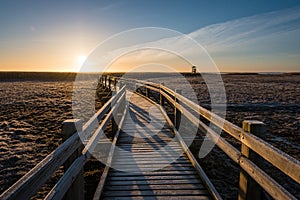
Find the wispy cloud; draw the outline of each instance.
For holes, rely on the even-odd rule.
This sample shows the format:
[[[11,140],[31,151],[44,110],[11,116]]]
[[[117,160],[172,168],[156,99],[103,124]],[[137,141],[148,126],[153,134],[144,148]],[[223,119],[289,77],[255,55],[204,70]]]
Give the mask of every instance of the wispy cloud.
[[[189,35],[204,46],[211,52],[220,51],[232,50],[234,49],[238,51],[242,48],[246,51],[248,49],[258,49],[268,41],[272,41],[273,43],[268,45],[276,45],[276,38],[279,44],[281,44],[283,40],[289,41],[295,39],[299,39],[300,25],[300,7],[289,9],[243,18],[209,26],[200,29],[190,34]],[[260,42],[264,40],[268,40],[261,44]]]
[[[188,34],[188,36],[196,41],[200,44],[212,55],[214,59],[225,58],[233,63],[236,61],[240,64],[241,57],[247,57],[244,62],[249,62],[249,58],[257,56],[261,58],[265,55],[270,60],[263,60],[263,64],[274,62],[272,58],[279,60],[280,56],[285,58],[283,62],[287,62],[288,55],[300,55],[300,49],[299,43],[300,39],[300,6],[294,8],[257,15],[238,19],[205,27]],[[97,60],[107,60],[120,54],[144,47],[159,47],[162,49],[176,49],[176,52],[183,53],[184,57],[192,60],[192,63],[207,66],[209,61],[205,61],[204,56],[194,50],[187,37],[181,36],[163,38],[158,40],[148,41],[145,35],[145,42],[128,46],[124,45],[119,49],[111,51],[101,56],[97,55]],[[144,50],[139,53],[130,54],[127,60],[133,60],[142,59],[146,57],[154,59],[158,57],[166,59],[165,60],[175,58],[167,52],[158,53],[150,49],[148,53]],[[138,36],[141,42],[144,34]],[[294,57],[295,60],[300,57]],[[251,62],[246,64],[250,66]]]

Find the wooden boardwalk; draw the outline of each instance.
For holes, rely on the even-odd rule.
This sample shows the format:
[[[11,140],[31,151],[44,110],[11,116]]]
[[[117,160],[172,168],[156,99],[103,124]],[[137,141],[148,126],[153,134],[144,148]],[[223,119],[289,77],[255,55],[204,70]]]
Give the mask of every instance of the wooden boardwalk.
[[[112,162],[112,168],[110,169],[103,189],[101,198],[106,199],[164,199],[170,197],[173,199],[211,199],[210,194],[204,185],[196,170],[178,142],[160,110],[149,101],[137,94],[127,92],[127,98],[129,102],[129,111],[126,116],[119,136],[117,142],[118,147],[115,151]]]
[[[63,166],[64,174],[55,184],[44,200],[82,200],[85,194],[84,187],[84,166],[92,156],[91,152],[99,152],[96,148],[102,137],[107,132],[108,124],[112,124],[113,141],[108,153],[105,167],[94,195],[94,200],[103,199],[223,199],[211,182],[183,140],[178,129],[182,116],[206,134],[206,138],[213,142],[235,163],[240,167],[240,171],[238,191],[238,199],[269,199],[269,195],[275,199],[298,199],[274,179],[266,172],[264,162],[267,161],[288,177],[300,184],[300,161],[299,161],[263,140],[266,134],[264,122],[252,120],[243,120],[243,128],[238,127],[181,95],[179,90],[174,91],[164,85],[132,79],[118,79],[103,75],[99,80],[100,98],[108,97],[112,89],[116,92],[84,125],[82,119],[69,119],[64,121],[62,127],[62,134],[65,141],[38,164],[0,195],[0,199],[9,200],[30,199],[42,189],[46,182],[50,180],[54,173]],[[241,143],[241,149],[232,146],[227,140],[205,124],[206,120]],[[173,109],[174,118],[172,123],[165,111],[166,103]],[[117,91],[116,84],[119,80],[120,86]],[[86,142],[83,148],[82,137]],[[141,94],[129,92],[133,90]],[[201,116],[201,120],[193,114]]]

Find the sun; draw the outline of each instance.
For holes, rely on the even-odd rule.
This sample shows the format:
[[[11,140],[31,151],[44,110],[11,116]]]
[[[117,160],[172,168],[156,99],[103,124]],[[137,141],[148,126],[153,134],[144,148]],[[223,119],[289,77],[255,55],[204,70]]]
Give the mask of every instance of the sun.
[[[87,56],[83,55],[79,55],[76,60],[76,63],[80,66],[84,63],[87,58]]]

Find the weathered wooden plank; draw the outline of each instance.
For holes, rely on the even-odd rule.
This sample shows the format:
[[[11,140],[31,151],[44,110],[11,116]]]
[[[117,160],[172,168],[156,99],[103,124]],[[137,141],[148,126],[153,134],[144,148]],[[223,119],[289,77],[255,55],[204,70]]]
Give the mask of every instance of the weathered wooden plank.
[[[174,166],[174,167],[170,169],[166,169],[167,166],[152,166],[148,168],[146,167],[140,167],[142,168],[134,167],[126,168],[124,166],[120,166],[118,167],[123,167],[125,168],[122,168],[123,171],[131,173],[139,173],[144,172],[161,171],[186,171],[190,170],[190,171],[194,170],[192,166]]]
[[[193,196],[189,195],[185,196],[175,195],[177,196],[172,196],[171,200],[207,200],[211,199],[210,197],[206,196],[199,196],[197,195]],[[157,196],[150,196],[146,197],[142,196],[134,196],[134,199],[137,200],[154,200],[152,199],[161,200],[165,200],[166,198],[166,196],[161,196],[155,195]],[[103,200],[127,200],[131,198],[125,197],[104,197]]]
[[[152,129],[150,129],[146,131],[144,130],[148,127],[138,127],[130,126],[132,127],[123,128],[122,131],[121,135],[122,137],[126,135],[125,134],[132,136],[132,134],[137,133],[143,133],[150,136],[158,135],[161,136],[165,136],[172,137],[174,134],[170,131],[172,130],[162,128]]]
[[[169,151],[179,150],[181,148],[179,147],[172,147],[165,145],[164,146],[148,147],[143,147],[145,148],[140,147],[140,148],[137,146],[132,147],[118,146],[119,147],[123,149],[124,150],[149,150],[154,151],[155,149],[155,151],[160,149],[163,148],[168,148]]]
[[[172,190],[136,190],[132,191],[117,191],[119,192],[111,191],[105,191],[103,194],[104,197],[116,197],[120,196],[122,197],[126,197],[141,196],[139,195],[146,196],[158,196],[156,195],[165,196],[177,196],[178,194],[181,195],[192,195],[207,196],[210,194],[206,191],[208,190]]]
[[[140,154],[145,153],[143,154],[162,155],[169,155],[173,153],[175,154],[173,155],[179,155],[183,153],[183,150],[178,148],[171,148],[167,146],[162,146],[160,147],[148,149],[130,148],[123,148],[121,147],[120,146],[119,151],[123,150],[122,151],[123,154],[127,154],[129,153],[133,155],[140,153]]]
[[[112,162],[112,166],[116,165],[127,173],[110,168],[105,184],[102,197],[108,195],[112,198],[117,196],[121,198],[125,197],[130,198],[143,196],[143,198],[160,196],[165,198],[170,195],[176,199],[178,195],[182,197],[186,196],[190,197],[202,195],[206,198],[210,195],[207,189],[203,185],[191,162],[186,155],[179,157],[184,151],[174,136],[174,132],[165,122],[163,130],[155,130],[156,125],[152,126],[142,126],[134,124],[131,120],[125,120],[120,135],[118,139],[118,146],[129,153],[119,153],[118,151],[114,154],[114,158]],[[153,106],[148,100],[144,99],[134,93],[131,97],[130,109],[131,115],[135,115],[138,123],[148,124],[149,116],[147,112],[143,112],[140,110],[146,110]],[[160,123],[157,119],[165,121],[163,114],[158,110],[155,114],[151,113],[156,119],[150,123]],[[157,171],[150,171],[157,168],[162,168]],[[150,134],[156,131],[160,131],[154,135]],[[137,105],[132,105],[137,102]]]
[[[170,156],[169,158],[161,157],[154,157],[151,156],[147,157],[141,157],[137,158],[133,157],[122,158],[122,157],[115,158],[114,162],[121,162],[125,161],[125,162],[129,160],[127,159],[133,159],[137,162],[144,161],[156,161],[156,162],[165,160],[170,161],[189,161],[188,158],[184,157],[178,158],[174,157],[176,156],[172,157]]]
[[[199,179],[193,179],[189,180],[150,180],[132,181],[107,181],[106,186],[113,185],[130,185],[134,184],[141,185],[158,185],[181,184],[202,184],[202,181]]]
[[[126,164],[116,163],[112,163],[112,166],[115,166],[122,167],[122,170],[127,170],[127,169],[131,171],[134,170],[143,170],[147,169],[147,171],[153,171],[155,169],[160,169],[170,165],[169,163],[164,163],[158,164],[160,163],[155,164],[143,163],[134,163]],[[177,167],[186,167],[193,166],[189,163],[178,163],[180,164],[174,163],[176,164],[172,164],[172,166]]]
[[[179,149],[177,150],[171,149],[173,150],[168,150],[168,151],[160,149],[160,150],[144,152],[135,152],[135,153],[131,151],[124,151],[124,149],[121,149],[123,150],[119,153],[114,154],[115,158],[132,158],[137,157],[135,158],[142,157],[146,157],[144,158],[155,156],[153,157],[162,158],[174,158],[178,159],[179,158],[186,154],[184,154],[183,150]],[[171,154],[168,152],[177,153],[175,154]],[[120,151],[120,149],[117,150]]]
[[[131,124],[127,124],[127,126],[123,126],[121,130],[124,132],[123,130],[134,131],[136,130],[143,131],[146,129],[147,131],[154,132],[154,131],[158,133],[163,133],[167,134],[168,132],[172,132],[169,127],[167,127],[165,123],[156,123],[160,126],[148,126],[148,124],[147,123],[143,123],[138,122]],[[126,125],[125,123],[124,125]]]
[[[202,168],[197,161],[181,137],[181,136],[177,130],[175,128],[171,121],[168,117],[166,112],[160,106],[161,111],[165,117],[168,123],[173,130],[182,147],[189,158],[193,166],[194,166],[198,173],[200,177],[208,189],[212,196],[216,199],[222,199],[222,198],[203,170]]]
[[[203,185],[199,184],[177,184],[172,185],[136,185],[116,186],[106,186],[105,188],[106,190],[115,191],[123,191],[142,190],[175,190],[194,189],[206,189]]]
[[[141,143],[148,143],[150,145],[155,146],[157,142],[157,144],[162,144],[167,145],[167,144],[172,142],[172,139],[170,138],[157,138],[153,137],[145,138],[139,138],[135,137],[137,138],[122,138],[118,141],[121,143],[138,143],[136,142]]]
[[[121,147],[131,147],[135,148],[134,147],[138,148],[139,147],[143,147],[147,148],[157,146],[167,146],[171,148],[172,147],[177,148],[175,147],[180,147],[180,145],[176,142],[177,143],[170,141],[172,142],[164,143],[154,143],[156,144],[148,143],[137,143],[139,144],[133,143],[125,143],[119,144],[116,146]]]
[[[180,150],[176,147],[173,147],[175,148],[162,144],[163,145],[158,145],[154,147],[148,147],[148,144],[146,143],[141,143],[141,145],[145,145],[147,147],[143,148],[138,148],[143,146],[141,146],[137,143],[125,143],[127,144],[131,144],[132,146],[133,147],[127,146],[118,146],[119,148],[122,153],[126,153],[127,155],[127,151],[124,151],[125,150],[135,151],[136,150],[155,151],[162,150],[160,151],[164,152],[162,151],[167,152],[179,151]],[[121,149],[123,150],[122,152]]]
[[[160,160],[142,160],[136,160],[132,159],[128,161],[120,160],[115,160],[112,162],[116,165],[130,165],[130,164],[134,165],[139,164],[137,165],[149,164],[153,164],[151,165],[158,164],[185,164],[190,163],[189,161],[185,160],[176,160],[172,159]]]
[[[124,172],[114,171],[110,171],[109,175],[110,177],[117,176],[115,177],[132,176],[156,176],[173,175],[188,175],[197,174],[197,172],[193,170],[194,171],[154,171],[148,172],[134,173]]]
[[[136,139],[132,140],[121,140],[119,141],[123,143],[121,144],[131,144],[136,145],[134,144],[143,145],[150,145],[152,142],[153,146],[155,146],[154,142],[157,142],[158,145],[161,145],[166,146],[167,144],[172,142],[172,140],[155,140],[157,141],[153,140],[151,141],[144,139]]]
[[[120,142],[130,144],[139,143],[143,143],[148,144],[153,143],[153,147],[155,144],[154,144],[155,142],[165,145],[169,144],[167,143],[172,141],[170,138],[170,140],[154,139],[138,139],[136,138],[132,140],[120,140]]]
[[[120,139],[127,138],[127,137],[131,139],[136,138],[165,138],[163,139],[170,138],[174,138],[172,133],[168,132],[162,133],[164,132],[160,132],[150,131],[144,132],[136,130],[137,131],[133,131],[123,132],[123,133],[120,138]]]
[[[99,182],[93,197],[94,200],[98,200],[100,197],[103,190],[104,185],[108,175],[110,167],[109,167],[112,161],[114,152],[115,146],[117,142],[117,140],[119,136],[120,131],[120,127],[121,127],[127,114],[127,106],[125,103],[124,112],[123,110],[123,115],[120,121],[120,126],[119,126],[114,138],[113,142],[111,146],[110,151],[108,155],[107,165],[106,165],[104,170],[102,174]],[[126,99],[122,100],[125,101],[125,100]]]
[[[169,151],[177,151],[181,148],[176,145],[174,145],[166,143],[162,143],[152,144],[152,145],[148,143],[126,143],[124,144],[117,147],[119,147],[123,149],[127,149],[126,148],[134,150],[139,150],[137,149],[144,150],[151,150],[155,149],[155,150],[159,149],[159,150],[168,152]],[[143,148],[141,147],[146,146]],[[129,146],[130,144],[131,146],[131,147]],[[140,147],[142,148],[139,148]]]
[[[134,153],[130,154],[132,153],[128,154],[130,155],[123,153],[119,154],[115,154],[115,158],[118,159],[120,159],[125,158],[123,159],[134,158],[138,159],[141,158],[178,158],[178,156],[174,155],[159,154],[147,153]],[[183,155],[182,153],[181,156]]]
[[[150,180],[175,180],[190,179],[188,180],[195,179],[199,179],[199,176],[197,175],[170,175],[166,176],[160,175],[162,176],[145,176],[123,177],[113,177],[109,176],[107,180],[112,181],[129,181]]]
[[[195,170],[193,166],[188,167],[184,167],[172,166],[169,165],[169,166],[164,167],[158,170],[161,171],[193,171]],[[149,167],[151,168],[145,168],[145,170],[149,171],[153,171],[153,168]],[[137,170],[133,172],[140,173],[140,172],[141,171]],[[110,170],[117,171],[119,172],[119,170],[116,170],[112,169]],[[121,169],[126,172],[126,168],[125,169]],[[131,170],[130,172],[132,172]]]

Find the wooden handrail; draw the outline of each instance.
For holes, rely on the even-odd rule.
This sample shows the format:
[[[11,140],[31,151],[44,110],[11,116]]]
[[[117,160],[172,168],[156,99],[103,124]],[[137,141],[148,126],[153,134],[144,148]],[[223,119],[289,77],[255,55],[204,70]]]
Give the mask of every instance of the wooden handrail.
[[[199,114],[201,116],[208,120],[232,136],[239,141],[245,144],[254,151],[261,155],[265,159],[271,163],[276,167],[300,184],[300,162],[294,158],[282,151],[276,148],[258,137],[248,133],[244,131],[239,127],[231,123],[215,114],[200,106],[196,104],[190,100],[179,94],[176,94],[177,98],[179,99],[181,104],[183,104]],[[175,92],[163,85],[164,92],[155,89],[156,92],[159,92],[178,109],[182,110],[184,108],[173,100],[171,96],[175,96]],[[147,82],[146,88],[152,89],[151,84]],[[184,111],[187,113],[187,110]]]
[[[236,139],[246,145],[276,167],[300,184],[300,162],[294,158],[282,151],[276,148],[255,135],[248,133],[239,127],[223,119],[217,115],[212,113],[201,106],[197,105],[181,95],[178,95],[181,101],[198,113],[200,115],[204,117],[211,122],[223,130],[228,133]]]
[[[60,166],[64,164],[69,157],[82,145],[82,141],[85,138],[89,138],[92,134],[95,128],[99,126],[98,120],[102,119],[105,115],[110,109],[110,113],[114,110],[119,107],[119,101],[125,99],[125,86],[115,95],[96,113],[90,119],[83,127],[82,131],[78,132],[74,134],[39,163],[14,184],[0,195],[0,200],[15,199],[28,199],[34,195],[52,176],[55,171],[57,171]],[[108,114],[105,119],[106,119],[108,115],[110,120],[112,116]],[[81,156],[79,158],[85,160]],[[97,128],[96,132],[100,130]],[[76,161],[78,163],[82,162]],[[87,150],[85,147],[85,151]]]
[[[111,109],[97,129],[82,152],[82,155],[76,159],[63,176],[58,182],[52,189],[46,197],[45,199],[50,200],[58,200],[62,199],[65,193],[75,179],[75,178],[78,174],[80,170],[91,156],[91,152],[93,152],[97,143],[102,135],[104,134],[104,131],[109,122],[112,118],[113,117],[113,113],[118,109],[121,103],[121,102],[125,100],[125,93],[123,93],[116,103]]]
[[[201,128],[206,131],[209,137],[215,142],[217,146],[227,154],[234,162],[238,164],[249,173],[250,172],[251,172],[249,175],[260,184],[271,186],[272,187],[267,187],[263,186],[263,187],[270,195],[274,197],[274,196],[278,199],[293,199],[293,197],[287,190],[282,187],[267,174],[260,170],[256,170],[259,169],[255,164],[248,159],[242,156],[241,152],[239,151],[223,138],[218,135],[217,133],[202,122],[193,115],[186,110],[184,108],[183,111],[187,118],[191,120],[192,118],[192,122],[196,125],[200,125]],[[259,178],[258,174],[264,176]]]
[[[251,159],[247,157],[228,142],[189,111],[190,110],[198,114],[240,142],[245,146],[255,152],[274,166],[300,184],[300,162],[287,154],[271,145],[260,138],[231,123],[208,110],[198,105],[164,85],[135,79],[124,79],[122,78],[118,80],[131,83],[146,88],[146,96],[149,97],[150,91],[158,93],[163,100],[159,102],[168,101],[175,109],[179,113],[184,116],[201,130],[207,133],[207,136],[251,177],[267,192],[275,199],[297,199],[254,163]],[[54,187],[47,196],[46,199],[61,199],[72,184],[75,178],[79,173],[83,166],[91,155],[90,153],[95,147],[97,142],[103,133],[108,123],[112,118],[113,114],[125,100],[126,94],[126,86],[123,86],[105,105],[86,122],[81,131],[75,133],[56,149],[13,185],[0,195],[0,199],[28,199],[36,193],[46,181],[50,179],[53,174],[82,144],[81,140],[87,140],[87,144],[83,150],[81,155],[74,161],[63,176]],[[173,128],[177,138],[187,153],[191,160],[195,160],[182,139],[176,128],[171,121],[167,121]],[[116,89],[116,78],[108,77],[104,76],[101,80],[107,87]],[[195,163],[194,164],[200,174],[204,174],[201,178],[208,179],[202,171],[201,167]],[[98,188],[100,188],[100,195],[103,186],[100,181]],[[110,155],[115,147],[111,147]],[[210,180],[204,180],[209,184]],[[217,192],[212,191],[216,196]],[[100,125],[99,121],[103,119]],[[116,137],[118,136],[118,128]]]
[[[95,193],[93,199],[95,200],[99,200],[102,192],[103,190],[104,184],[107,178],[109,170],[111,165],[114,152],[116,146],[117,140],[121,131],[121,127],[123,126],[124,121],[127,114],[127,104],[125,104],[125,106],[124,110],[122,114],[122,118],[120,119],[120,123],[117,130],[114,138],[108,155],[108,159],[104,170],[101,177]]]
[[[157,92],[161,95],[177,109],[181,111],[190,121],[207,132],[209,137],[211,137],[216,143],[231,159],[237,163],[273,197],[276,198],[282,198],[297,199],[281,186],[268,175],[255,165],[252,161],[247,158],[242,156],[241,152],[235,148],[224,139],[198,119],[186,109],[183,107],[186,107],[192,110],[224,131],[257,153],[262,157],[288,176],[300,184],[300,162],[284,152],[278,149],[256,136],[243,130],[243,129],[231,123],[217,115],[198,105],[180,94],[178,94],[166,86],[155,83],[144,81],[135,80],[135,82],[147,89]],[[175,95],[177,99],[181,102],[177,103],[174,99]]]
[[[28,199],[36,193],[46,181],[50,179],[53,174],[72,154],[82,143],[78,134],[74,134],[65,142],[51,153],[20,179],[14,184],[0,195],[0,199],[6,200],[7,199]]]

